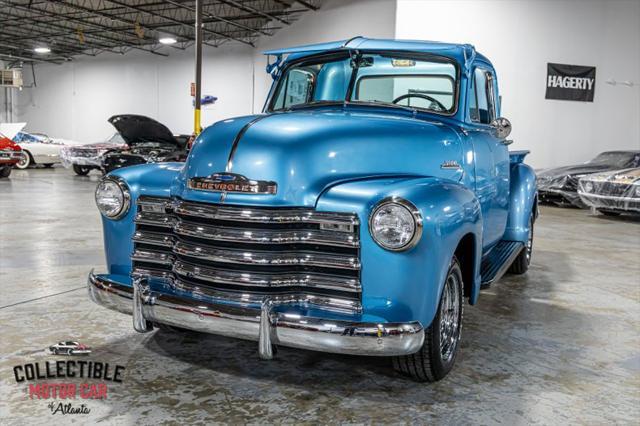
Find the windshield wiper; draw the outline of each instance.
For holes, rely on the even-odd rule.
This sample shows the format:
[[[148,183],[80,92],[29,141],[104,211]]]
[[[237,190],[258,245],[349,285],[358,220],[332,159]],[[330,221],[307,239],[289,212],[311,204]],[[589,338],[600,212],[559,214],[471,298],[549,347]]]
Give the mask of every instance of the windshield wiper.
[[[341,105],[345,102],[343,101],[329,100],[324,100],[320,101],[315,101],[302,104],[293,105],[288,107],[289,108],[284,109],[284,111],[289,111],[307,108],[310,107],[322,105]]]
[[[413,113],[417,113],[418,109],[414,107],[404,105],[400,105],[384,101],[378,100],[373,100],[363,101],[353,100],[348,103],[355,104],[371,105],[380,106],[384,106],[394,108],[402,109]]]

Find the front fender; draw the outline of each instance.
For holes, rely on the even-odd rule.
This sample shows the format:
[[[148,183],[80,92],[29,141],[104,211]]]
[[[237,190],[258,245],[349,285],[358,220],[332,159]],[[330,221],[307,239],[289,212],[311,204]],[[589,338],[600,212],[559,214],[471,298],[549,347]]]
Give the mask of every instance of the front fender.
[[[131,254],[133,250],[132,238],[135,228],[134,220],[136,212],[136,201],[140,195],[163,197],[170,197],[170,188],[184,165],[184,163],[156,163],[127,167],[111,172],[108,176],[115,176],[124,180],[130,190],[131,196],[131,206],[127,214],[118,220],[112,220],[102,216],[104,243],[108,273],[128,276],[131,271]]]
[[[510,196],[508,220],[503,239],[509,241],[520,241],[526,243],[528,239],[529,229],[529,218],[532,211],[537,215],[537,208],[536,204],[537,198],[536,177],[535,173],[531,167],[523,163],[512,163],[510,169]]]
[[[475,302],[479,286],[479,274],[481,254],[482,229],[480,205],[474,193],[459,183],[448,180],[426,177],[398,177],[369,179],[339,184],[322,194],[317,203],[317,210],[355,212],[360,220],[361,258],[362,263],[361,278],[363,289],[363,315],[370,320],[401,322],[418,320],[426,327],[432,322],[439,303],[440,296],[451,259],[462,238],[470,233],[474,238],[473,279],[470,301]],[[423,220],[423,231],[421,239],[416,246],[404,252],[391,252],[380,247],[371,237],[368,227],[369,215],[378,203],[389,196],[398,196],[410,201],[420,210]]]

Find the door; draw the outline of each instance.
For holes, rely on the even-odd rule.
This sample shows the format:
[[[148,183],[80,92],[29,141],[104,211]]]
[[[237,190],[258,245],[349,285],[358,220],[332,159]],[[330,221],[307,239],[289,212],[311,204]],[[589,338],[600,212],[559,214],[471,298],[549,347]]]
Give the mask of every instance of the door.
[[[475,154],[475,171],[476,177],[475,184],[476,194],[480,202],[483,216],[483,248],[490,248],[501,239],[505,231],[508,213],[509,191],[509,156],[507,147],[502,140],[494,136],[494,129],[490,124],[496,117],[497,106],[496,102],[497,85],[491,70],[480,68],[475,68],[469,92],[469,115],[473,125],[470,132]]]

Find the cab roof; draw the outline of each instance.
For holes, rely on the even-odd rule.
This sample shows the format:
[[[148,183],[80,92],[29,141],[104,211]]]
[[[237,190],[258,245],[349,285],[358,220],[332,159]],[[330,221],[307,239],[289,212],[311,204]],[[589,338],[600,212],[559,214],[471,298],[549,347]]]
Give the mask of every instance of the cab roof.
[[[262,53],[266,55],[272,55],[279,56],[288,55],[286,60],[288,61],[310,55],[325,52],[356,49],[360,50],[393,51],[410,51],[435,54],[451,58],[468,67],[475,60],[480,60],[490,65],[492,64],[484,55],[477,53],[473,45],[469,44],[460,44],[429,41],[407,40],[379,39],[372,39],[358,36],[350,39],[324,43],[304,45],[281,49],[268,50]]]

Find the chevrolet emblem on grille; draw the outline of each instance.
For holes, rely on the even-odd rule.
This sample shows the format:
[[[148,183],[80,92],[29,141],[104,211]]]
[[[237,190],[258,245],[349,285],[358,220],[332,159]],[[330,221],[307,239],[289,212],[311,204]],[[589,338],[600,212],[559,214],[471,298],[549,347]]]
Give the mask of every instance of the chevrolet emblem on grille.
[[[277,190],[277,182],[269,181],[251,180],[242,175],[231,173],[215,173],[208,177],[196,177],[189,179],[188,186],[190,189],[207,191],[237,193],[262,194],[276,194]]]

